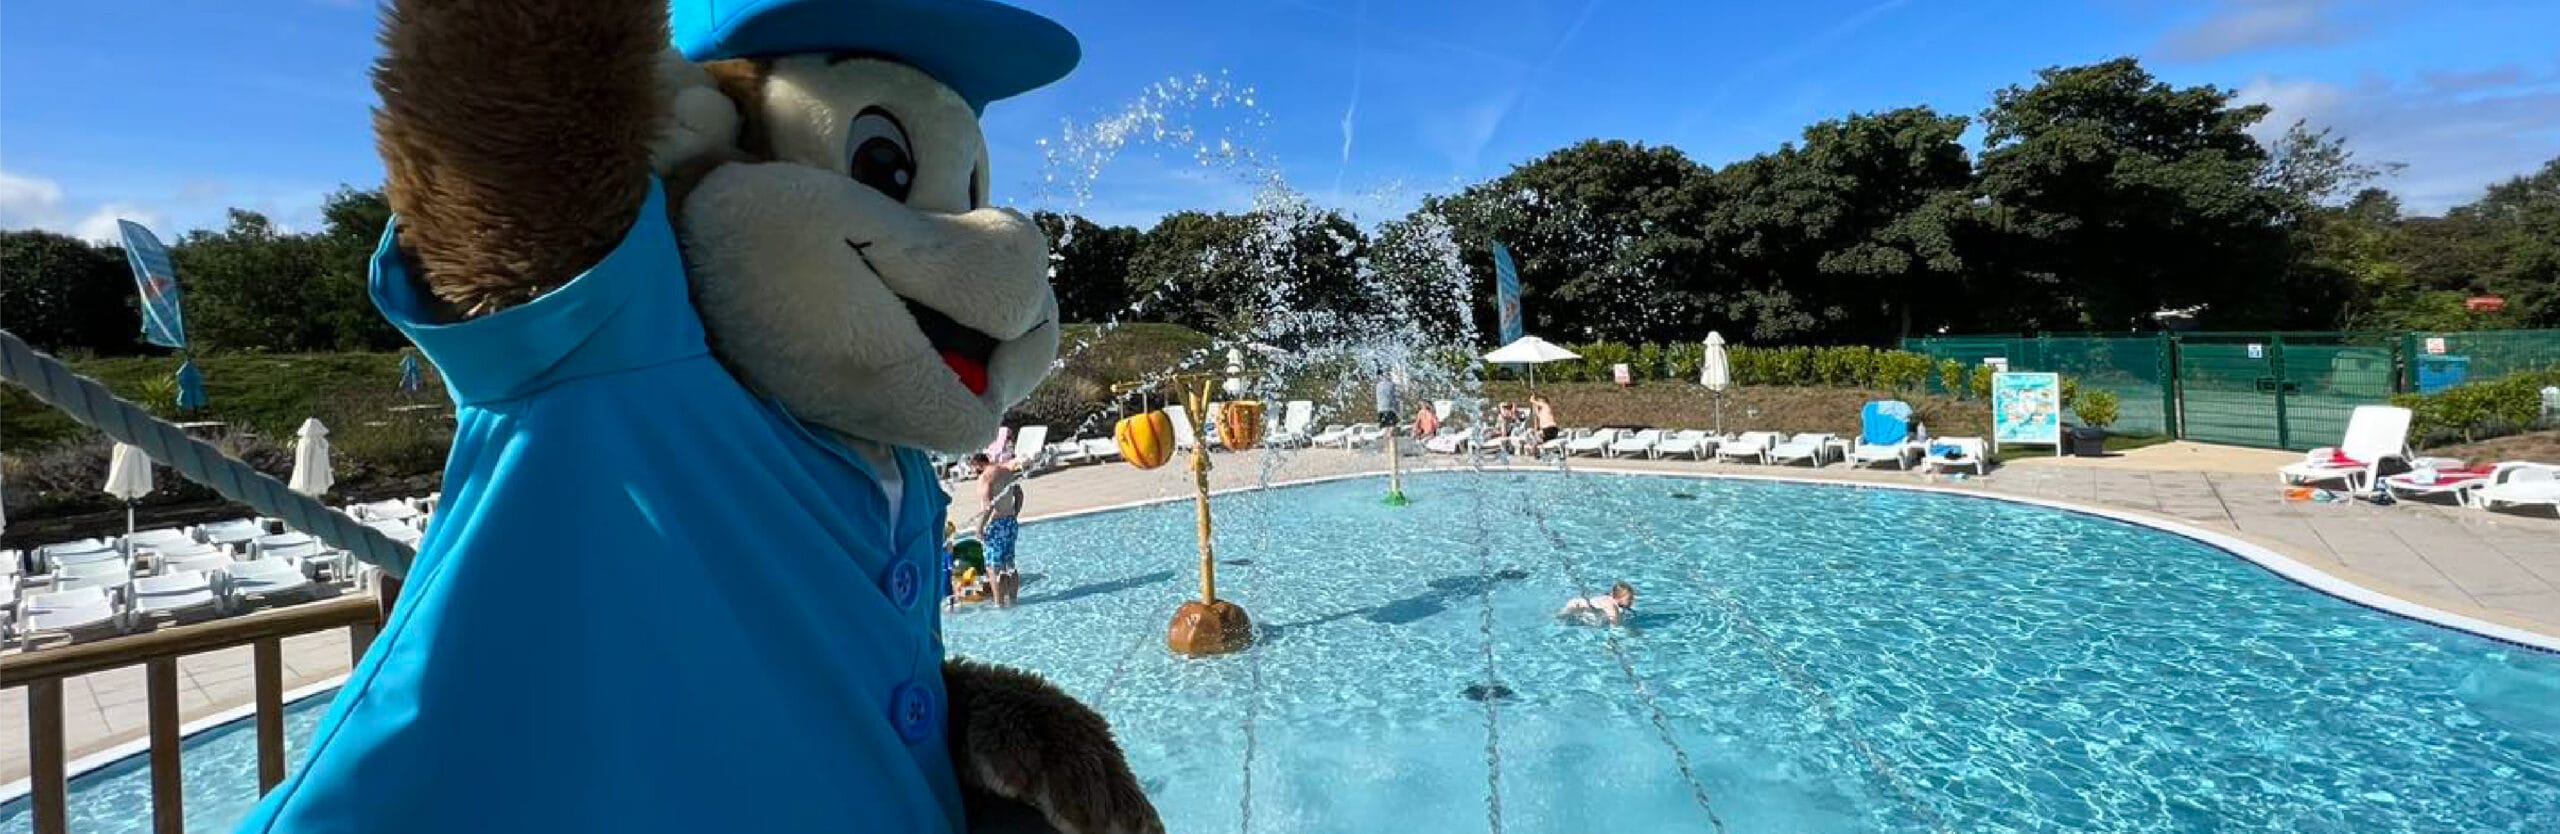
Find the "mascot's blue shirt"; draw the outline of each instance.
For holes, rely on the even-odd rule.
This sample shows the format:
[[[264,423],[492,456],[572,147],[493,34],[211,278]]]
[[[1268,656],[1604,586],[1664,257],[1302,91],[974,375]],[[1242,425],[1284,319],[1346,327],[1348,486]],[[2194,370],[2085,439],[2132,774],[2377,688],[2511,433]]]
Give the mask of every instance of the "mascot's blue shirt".
[[[603,261],[562,288],[520,307],[460,324],[433,324],[387,229],[374,262],[375,303],[439,366],[460,409],[441,504],[391,618],[314,733],[306,766],[265,799],[240,830],[286,832],[956,832],[964,825],[946,739],[937,553],[948,500],[920,452],[898,450],[905,494],[894,530],[879,482],[862,459],[745,390],[708,352],[658,185],[654,183],[630,233]]]

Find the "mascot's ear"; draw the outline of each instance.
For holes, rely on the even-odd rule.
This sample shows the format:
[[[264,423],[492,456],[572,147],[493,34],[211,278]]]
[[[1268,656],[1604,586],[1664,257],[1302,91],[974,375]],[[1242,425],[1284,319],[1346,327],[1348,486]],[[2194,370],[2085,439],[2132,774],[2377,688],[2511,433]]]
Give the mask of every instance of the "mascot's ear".
[[[650,144],[651,167],[660,178],[688,185],[717,164],[739,158],[739,144],[747,106],[733,99],[724,75],[707,66],[695,64],[671,48],[661,54],[656,65],[656,81],[662,107],[660,125]]]

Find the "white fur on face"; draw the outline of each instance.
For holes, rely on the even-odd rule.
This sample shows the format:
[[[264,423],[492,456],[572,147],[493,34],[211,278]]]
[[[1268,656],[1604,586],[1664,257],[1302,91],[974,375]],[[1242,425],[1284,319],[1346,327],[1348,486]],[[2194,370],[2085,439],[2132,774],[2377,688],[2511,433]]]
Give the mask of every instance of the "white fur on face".
[[[798,56],[777,61],[766,86],[764,113],[776,160],[726,165],[708,174],[684,200],[679,226],[698,305],[717,350],[749,385],[779,399],[795,416],[849,436],[956,452],[990,441],[1005,410],[1028,395],[1048,371],[1058,349],[1057,305],[1046,279],[1047,240],[1035,224],[1011,210],[983,208],[986,152],[975,114],[955,93],[917,70],[889,61]],[[912,302],[999,342],[987,364],[988,386],[983,395],[969,392],[908,311]],[[903,202],[849,174],[850,145],[879,136],[885,123],[902,132],[913,167]]]

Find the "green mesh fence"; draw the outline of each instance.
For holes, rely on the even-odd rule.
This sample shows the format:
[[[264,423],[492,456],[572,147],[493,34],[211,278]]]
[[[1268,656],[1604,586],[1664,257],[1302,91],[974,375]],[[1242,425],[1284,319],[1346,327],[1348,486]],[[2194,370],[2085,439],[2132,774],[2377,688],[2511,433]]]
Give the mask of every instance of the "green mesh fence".
[[[2401,355],[2407,358],[2400,381],[2401,391],[2431,392],[2464,382],[2491,379],[2518,373],[2560,367],[2560,330],[2526,330],[2520,331],[2424,332],[2406,334],[2401,346]]]
[[[1953,359],[1969,367],[1980,365],[1986,358],[2003,357],[2012,371],[2054,372],[2077,380],[2082,391],[2105,389],[2117,394],[2120,414],[2110,429],[2122,434],[2155,435],[2169,433],[2172,410],[2171,386],[2167,385],[2171,345],[2165,337],[2011,336],[1922,337],[1905,341],[1903,349],[1928,355],[1938,361]],[[1935,373],[1931,378],[1932,391],[1949,393]]]
[[[2560,366],[2560,330],[2425,333],[2259,332],[2156,334],[2135,336],[2013,335],[1929,337],[1905,340],[1903,349],[1973,367],[1992,357],[2004,357],[2012,370],[2060,373],[2078,380],[2083,390],[2102,388],[2118,394],[2120,415],[2112,429],[2125,434],[2167,434],[2198,441],[2269,448],[2300,449],[2337,444],[2354,406],[2384,403],[2395,392],[2432,392],[2456,384]],[[1931,389],[1947,393],[1936,374],[1931,375]]]

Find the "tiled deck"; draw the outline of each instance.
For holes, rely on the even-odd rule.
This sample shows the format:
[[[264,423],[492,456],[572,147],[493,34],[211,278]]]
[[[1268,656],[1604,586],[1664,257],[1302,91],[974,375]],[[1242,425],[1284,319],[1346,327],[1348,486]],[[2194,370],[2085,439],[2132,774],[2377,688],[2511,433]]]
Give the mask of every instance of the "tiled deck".
[[[2295,454],[2172,443],[2105,459],[2027,458],[1965,482],[1934,481],[1935,486],[2060,501],[2166,519],[2257,543],[2342,579],[2433,608],[2560,638],[2560,519],[2411,503],[2382,508],[2359,502],[2324,504],[2285,501],[2273,473]],[[1038,477],[1025,490],[1033,517],[1188,495],[1191,482],[1177,463],[1144,473],[1119,464],[1080,467]],[[143,672],[137,667],[66,681],[67,741],[75,758],[143,736]],[[1377,454],[1322,450],[1292,454],[1266,468],[1259,455],[1217,455],[1211,483],[1218,489],[1380,470],[1385,460]],[[190,720],[245,703],[250,695],[249,650],[245,647],[183,660],[182,711]],[[1919,483],[1918,475],[1890,470],[1851,471],[1839,464],[1816,470],[1687,462],[1578,458],[1573,467],[1793,476],[1851,482]],[[344,673],[349,666],[345,634],[336,631],[286,641],[287,690]],[[0,692],[0,782],[27,775],[25,690]],[[1432,456],[1416,465],[1440,468],[1461,465],[1446,456]],[[958,500],[962,514],[975,510],[973,494]]]

